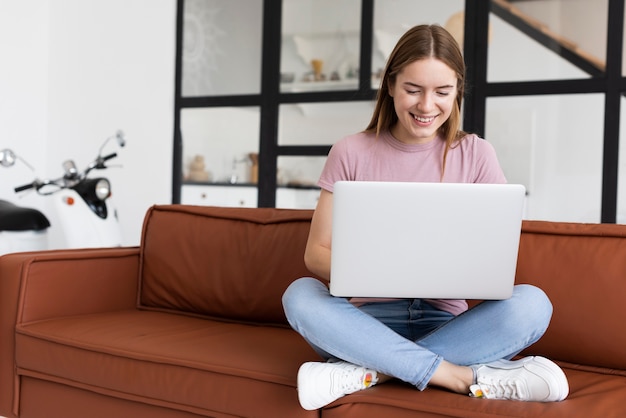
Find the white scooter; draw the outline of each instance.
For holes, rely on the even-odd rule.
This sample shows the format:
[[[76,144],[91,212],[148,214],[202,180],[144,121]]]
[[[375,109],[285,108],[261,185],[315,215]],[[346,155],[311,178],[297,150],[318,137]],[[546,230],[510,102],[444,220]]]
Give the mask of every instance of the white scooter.
[[[122,245],[121,233],[116,211],[110,204],[111,188],[109,180],[103,177],[89,178],[89,173],[93,170],[100,170],[108,168],[106,162],[116,157],[117,152],[102,156],[105,145],[114,138],[120,147],[124,147],[126,140],[122,131],[117,131],[115,135],[107,138],[100,148],[98,155],[82,172],[78,170],[74,161],[68,160],[63,163],[64,174],[61,178],[41,180],[36,179],[31,183],[14,188],[16,193],[20,193],[33,189],[40,195],[54,197],[53,203],[58,223],[63,236],[64,248],[113,247]]]
[[[44,250],[48,248],[48,230],[50,223],[48,219],[43,213],[36,209],[18,206],[11,202],[4,200],[0,200],[0,255],[14,252],[33,251]],[[0,166],[7,167],[13,166],[18,159],[14,152],[8,149],[0,150]],[[23,161],[29,168],[33,169],[29,164]]]

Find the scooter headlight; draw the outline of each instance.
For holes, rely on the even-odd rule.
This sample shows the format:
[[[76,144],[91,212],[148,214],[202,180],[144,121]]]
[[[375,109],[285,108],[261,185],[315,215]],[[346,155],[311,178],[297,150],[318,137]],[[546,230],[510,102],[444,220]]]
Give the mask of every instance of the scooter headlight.
[[[111,195],[110,184],[106,178],[88,178],[80,181],[70,188],[76,192],[84,201],[94,213],[103,219],[106,219],[108,215],[106,200]]]
[[[111,192],[110,186],[110,182],[106,179],[104,178],[100,178],[102,179],[98,179],[97,183],[95,185],[94,191],[96,196],[99,200],[103,201],[109,197]]]

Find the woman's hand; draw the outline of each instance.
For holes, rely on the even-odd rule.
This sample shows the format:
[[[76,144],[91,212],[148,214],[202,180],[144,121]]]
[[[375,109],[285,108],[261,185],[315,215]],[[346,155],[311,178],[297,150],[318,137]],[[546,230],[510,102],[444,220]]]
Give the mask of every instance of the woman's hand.
[[[333,197],[332,193],[326,190],[322,189],[320,195],[312,220],[304,257],[305,264],[311,272],[323,279],[330,280],[331,243],[332,229],[332,211]]]

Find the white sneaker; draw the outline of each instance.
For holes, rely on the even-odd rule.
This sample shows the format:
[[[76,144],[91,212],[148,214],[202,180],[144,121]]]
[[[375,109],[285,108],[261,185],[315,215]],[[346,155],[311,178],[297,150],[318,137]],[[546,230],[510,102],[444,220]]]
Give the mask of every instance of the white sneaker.
[[[563,371],[554,362],[542,357],[528,357],[515,361],[502,360],[482,365],[472,366],[476,374],[476,383],[470,386],[470,396],[492,399],[502,399],[526,401],[538,401],[542,402],[561,401],[567,397],[569,390],[567,379]]]
[[[373,386],[378,381],[376,372],[347,362],[332,362],[328,363],[314,362],[307,362],[300,367],[297,380],[299,401],[302,407],[307,410],[315,410],[327,405],[345,395]]]

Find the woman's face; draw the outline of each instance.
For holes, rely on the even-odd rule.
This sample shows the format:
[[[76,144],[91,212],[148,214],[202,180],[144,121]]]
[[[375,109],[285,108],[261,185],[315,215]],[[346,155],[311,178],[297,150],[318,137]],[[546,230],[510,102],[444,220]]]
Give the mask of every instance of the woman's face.
[[[457,77],[455,72],[443,62],[434,58],[426,58],[407,65],[397,76],[394,84],[389,86],[389,93],[393,98],[395,110],[399,121],[392,127],[391,132],[394,137],[400,141],[409,144],[427,143],[435,138],[439,129],[449,117],[455,104],[457,92]]]

